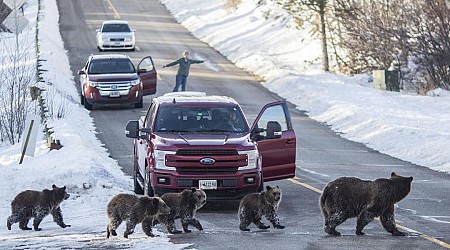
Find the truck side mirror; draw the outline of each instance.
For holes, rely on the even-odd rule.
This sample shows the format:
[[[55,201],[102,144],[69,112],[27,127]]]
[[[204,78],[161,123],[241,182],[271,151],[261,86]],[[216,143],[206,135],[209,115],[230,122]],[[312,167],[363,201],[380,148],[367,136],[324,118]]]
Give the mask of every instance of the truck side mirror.
[[[84,70],[80,70],[76,73],[78,73],[78,75],[86,74]]]
[[[282,133],[281,130],[281,125],[276,121],[270,121],[268,122],[267,123],[267,127],[266,131],[267,135],[266,134],[266,139],[274,139],[281,138]]]
[[[126,137],[131,138],[138,138],[139,136],[139,122],[136,120],[132,120],[127,123],[125,133]]]

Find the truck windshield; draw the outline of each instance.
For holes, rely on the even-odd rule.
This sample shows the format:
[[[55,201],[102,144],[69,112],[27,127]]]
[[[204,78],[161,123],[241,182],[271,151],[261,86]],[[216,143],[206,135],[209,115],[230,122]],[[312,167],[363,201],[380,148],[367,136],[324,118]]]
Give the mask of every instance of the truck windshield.
[[[157,114],[155,128],[155,132],[222,132],[241,133],[248,132],[248,127],[241,111],[235,107],[161,107]]]

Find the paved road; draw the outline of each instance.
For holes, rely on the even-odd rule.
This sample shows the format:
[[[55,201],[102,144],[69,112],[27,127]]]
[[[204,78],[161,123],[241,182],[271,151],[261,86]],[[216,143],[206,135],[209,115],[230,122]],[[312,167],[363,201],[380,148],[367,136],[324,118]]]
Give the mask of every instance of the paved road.
[[[251,233],[239,232],[236,204],[210,204],[196,215],[204,227],[205,231],[170,236],[173,243],[193,243],[192,248],[205,249],[378,249],[445,249],[450,241],[450,176],[381,154],[360,144],[343,139],[324,125],[311,120],[304,112],[291,106],[291,114],[298,139],[297,152],[297,178],[267,184],[278,185],[283,189],[284,195],[279,212],[282,221],[287,227],[283,230],[258,231],[253,228]],[[282,99],[261,86],[256,78],[238,68],[212,48],[196,39],[173,19],[165,7],[155,0],[88,0],[57,0],[61,15],[60,26],[74,75],[84,64],[89,54],[97,52],[95,46],[95,31],[103,20],[118,18],[128,20],[137,31],[137,51],[128,53],[136,63],[147,54],[153,57],[160,77],[156,96],[169,92],[173,88],[176,68],[161,69],[163,65],[179,57],[184,49],[191,51],[191,57],[205,59],[207,63],[192,66],[187,89],[215,94],[232,96],[241,104],[250,121],[265,103]],[[384,231],[377,220],[366,226],[366,236],[354,236],[356,222],[353,218],[337,228],[343,233],[344,237],[327,237],[321,228],[323,223],[318,205],[319,191],[330,181],[341,176],[355,176],[365,179],[388,177],[393,170],[404,176],[414,176],[413,189],[410,195],[396,207],[396,219],[399,224],[417,232],[408,237],[392,237]],[[117,106],[103,107],[90,112],[96,124],[99,139],[104,143],[112,158],[117,160],[125,173],[132,174],[132,141],[123,135],[126,122],[143,115],[151,100],[152,95],[144,98],[144,109],[135,109],[129,106]],[[157,227],[161,231],[166,231],[161,227]]]

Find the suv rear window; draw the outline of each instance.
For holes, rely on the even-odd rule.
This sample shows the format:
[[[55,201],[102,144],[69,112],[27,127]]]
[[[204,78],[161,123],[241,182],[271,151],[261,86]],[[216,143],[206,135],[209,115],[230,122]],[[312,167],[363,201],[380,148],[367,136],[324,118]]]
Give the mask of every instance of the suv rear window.
[[[89,66],[88,71],[89,74],[107,74],[128,73],[135,73],[135,68],[133,64],[129,59],[125,58],[113,58],[111,59],[107,58],[109,59],[98,59],[92,60]]]
[[[247,132],[248,130],[244,117],[238,108],[234,107],[161,107],[156,117],[155,132],[227,132],[238,133]]]
[[[129,27],[127,24],[104,24],[101,32],[131,32],[130,28]]]

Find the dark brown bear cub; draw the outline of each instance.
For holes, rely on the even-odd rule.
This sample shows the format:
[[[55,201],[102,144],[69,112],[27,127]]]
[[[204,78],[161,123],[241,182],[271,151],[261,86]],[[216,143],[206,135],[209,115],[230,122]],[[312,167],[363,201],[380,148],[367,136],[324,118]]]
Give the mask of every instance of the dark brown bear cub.
[[[394,216],[394,204],[400,201],[407,196],[411,189],[411,183],[414,177],[403,177],[398,175],[393,171],[390,179],[381,178],[373,181],[363,180],[353,177],[341,177],[327,184],[320,198],[320,206],[325,220],[324,231],[328,234],[335,236],[341,235],[335,228],[349,218],[357,217],[356,235],[364,235],[363,228],[376,217],[380,217],[380,220],[385,230],[395,236],[403,236],[407,235],[396,228]]]
[[[281,229],[286,228],[281,225],[278,215],[276,213],[282,198],[282,191],[278,186],[274,187],[266,186],[266,190],[260,193],[248,194],[241,200],[238,212],[240,223],[239,228],[243,231],[251,231],[247,228],[252,222],[260,229],[267,229],[271,226],[264,225],[261,219],[263,215],[272,223],[275,228]]]
[[[56,224],[63,228],[71,226],[64,224],[62,214],[60,207],[60,203],[64,200],[68,199],[70,195],[66,191],[66,187],[59,188],[52,184],[52,190],[45,189],[42,191],[27,190],[18,194],[11,203],[12,213],[7,220],[7,227],[10,231],[12,224],[19,222],[19,228],[23,230],[32,230],[28,227],[28,223],[31,218],[34,218],[33,225],[34,230],[38,231],[42,230],[39,226],[45,216],[51,213]]]
[[[193,189],[186,189],[179,193],[167,193],[161,196],[161,197],[171,209],[170,214],[164,214],[157,216],[157,220],[155,220],[155,224],[160,223],[164,224],[169,232],[174,234],[181,233],[181,231],[176,229],[175,224],[175,219],[180,218],[183,230],[186,234],[192,231],[188,229],[188,225],[192,225],[199,230],[203,230],[203,228],[199,221],[195,217],[196,211],[203,207],[206,203],[206,194],[203,190],[199,189],[191,188]]]
[[[107,214],[109,218],[109,223],[107,226],[107,239],[110,235],[117,236],[116,230],[123,221],[126,221],[126,230],[124,233],[124,237],[126,238],[133,233],[136,225],[142,222],[142,229],[147,236],[153,237],[155,236],[152,232],[152,226],[154,217],[160,214],[169,213],[170,209],[161,198],[144,196],[140,197],[130,194],[118,194],[112,198],[107,207]]]

